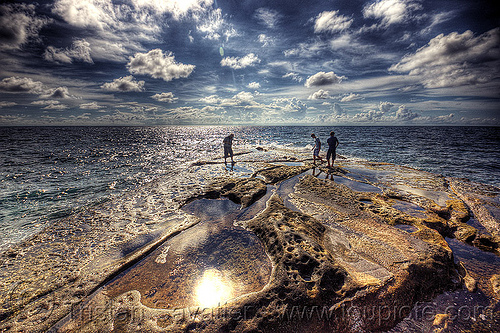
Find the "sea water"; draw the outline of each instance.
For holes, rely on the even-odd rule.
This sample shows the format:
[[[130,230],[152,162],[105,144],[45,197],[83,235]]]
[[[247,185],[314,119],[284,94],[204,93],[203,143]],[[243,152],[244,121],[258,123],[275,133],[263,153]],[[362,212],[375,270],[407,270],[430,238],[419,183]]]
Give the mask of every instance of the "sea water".
[[[269,127],[239,126],[235,127],[213,126],[185,127],[170,126],[166,127],[0,127],[0,250],[35,233],[58,218],[69,215],[76,210],[108,200],[160,177],[172,176],[187,169],[192,162],[200,160],[209,160],[222,157],[222,139],[230,133],[235,133],[234,152],[259,148],[286,148],[309,155],[314,142],[309,134],[315,133],[323,143],[322,151],[326,149],[326,141],[331,130],[335,131],[340,143],[336,153],[348,157],[404,165],[447,176],[460,177],[500,187],[500,127],[317,127],[283,126]]]

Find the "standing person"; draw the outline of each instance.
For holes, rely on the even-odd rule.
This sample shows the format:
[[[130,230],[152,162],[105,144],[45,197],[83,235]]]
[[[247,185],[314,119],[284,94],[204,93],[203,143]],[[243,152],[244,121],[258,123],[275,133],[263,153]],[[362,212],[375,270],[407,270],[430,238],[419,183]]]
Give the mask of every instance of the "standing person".
[[[227,164],[227,160],[226,162],[227,157],[231,156],[231,163],[234,164],[233,156],[232,143],[234,136],[234,135],[232,132],[229,136],[225,137],[223,141],[224,149],[224,158],[226,166]]]
[[[333,167],[336,156],[336,149],[339,144],[339,142],[335,135],[334,131],[330,131],[330,136],[327,140],[327,142],[329,146],[329,148],[327,152],[327,157],[328,167]],[[332,160],[331,166],[330,163],[330,156]]]
[[[313,157],[314,165],[316,162],[316,158],[318,158],[322,163],[323,161],[323,160],[319,154],[319,153],[321,149],[321,144],[320,139],[316,137],[314,133],[310,135],[314,140],[315,138],[315,145],[312,150],[313,150]]]

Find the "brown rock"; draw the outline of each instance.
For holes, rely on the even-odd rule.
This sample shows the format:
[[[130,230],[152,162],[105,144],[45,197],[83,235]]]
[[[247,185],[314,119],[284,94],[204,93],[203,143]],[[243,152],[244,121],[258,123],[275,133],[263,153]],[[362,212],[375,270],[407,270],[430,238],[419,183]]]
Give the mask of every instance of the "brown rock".
[[[249,206],[266,194],[267,188],[265,184],[261,179],[255,178],[234,179],[230,178],[221,178],[214,181],[205,189],[204,193],[199,196],[190,198],[186,203],[201,197],[208,198],[216,198],[223,196],[228,198],[234,202],[242,205],[242,207],[247,207]]]
[[[304,172],[312,168],[312,166],[306,165],[304,166],[281,166],[273,167],[259,171],[257,174],[263,177],[268,184],[274,184],[280,181],[291,178]]]
[[[228,186],[224,187],[221,191],[221,195],[227,197],[234,202],[242,205],[242,207],[247,207],[249,206],[266,194],[267,188],[263,181],[259,179],[255,178],[246,178],[234,182],[234,186]]]
[[[500,274],[495,274],[497,275],[493,275],[490,279],[490,281],[493,291],[500,300]]]

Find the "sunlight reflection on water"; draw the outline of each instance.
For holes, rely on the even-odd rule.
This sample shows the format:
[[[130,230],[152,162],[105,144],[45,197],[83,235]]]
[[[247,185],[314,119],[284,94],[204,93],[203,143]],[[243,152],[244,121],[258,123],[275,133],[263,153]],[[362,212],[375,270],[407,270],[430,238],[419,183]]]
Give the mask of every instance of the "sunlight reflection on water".
[[[220,271],[216,269],[207,269],[203,274],[203,276],[196,288],[196,300],[199,306],[206,307],[214,307],[219,305],[232,298],[232,290],[230,281],[227,279],[225,279]]]

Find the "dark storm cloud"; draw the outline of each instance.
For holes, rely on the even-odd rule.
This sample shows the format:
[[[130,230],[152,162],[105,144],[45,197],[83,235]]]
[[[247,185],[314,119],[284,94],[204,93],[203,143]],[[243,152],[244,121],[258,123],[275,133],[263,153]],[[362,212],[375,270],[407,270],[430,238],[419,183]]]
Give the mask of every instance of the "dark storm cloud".
[[[41,28],[51,22],[51,20],[47,18],[39,16],[35,13],[36,6],[23,3],[17,3],[15,4],[10,4],[0,5],[0,50],[15,49],[19,48],[30,40],[38,38],[38,35]]]
[[[10,77],[8,78],[4,78],[0,83],[0,90],[11,92],[21,92],[37,94],[43,92],[43,85],[41,82],[32,80],[31,78],[23,77]]]

